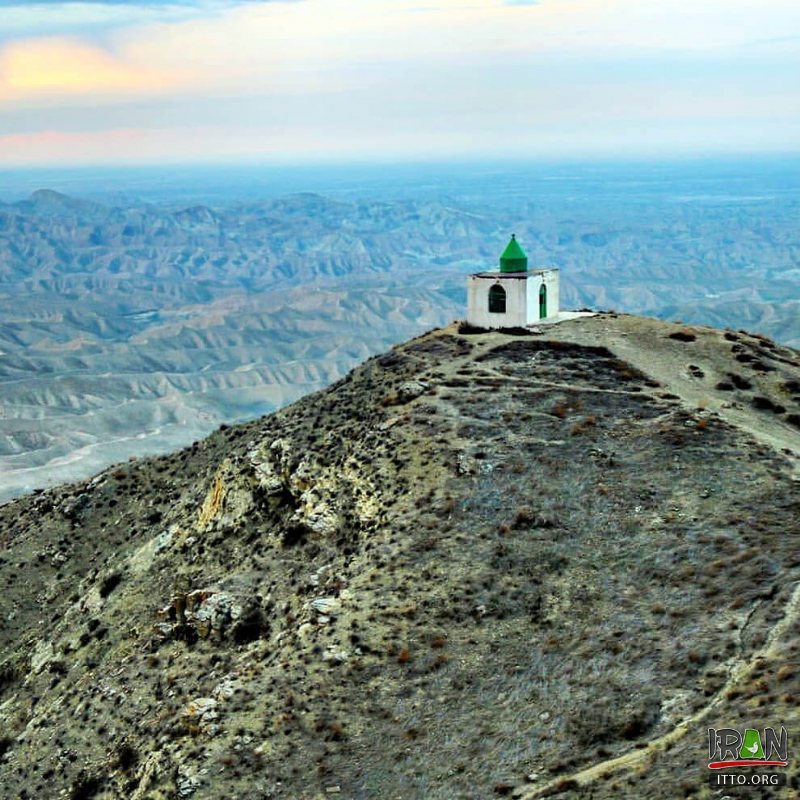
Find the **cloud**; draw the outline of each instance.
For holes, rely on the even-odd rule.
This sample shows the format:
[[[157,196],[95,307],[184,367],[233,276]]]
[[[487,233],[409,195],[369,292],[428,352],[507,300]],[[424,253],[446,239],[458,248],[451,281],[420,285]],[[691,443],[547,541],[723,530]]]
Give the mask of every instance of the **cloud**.
[[[86,39],[101,39],[111,32],[152,23],[176,23],[212,17],[218,17],[236,8],[258,8],[260,3],[255,0],[201,0],[195,3],[184,0],[87,0],[83,2],[62,2],[55,0],[44,0],[23,3],[19,0],[0,0],[2,19],[0,26],[0,43],[38,36],[72,35]]]
[[[152,0],[32,0],[28,2],[21,2],[21,0],[0,0],[0,7],[16,7],[29,8],[37,6],[67,6],[90,5],[149,7],[187,6],[202,8],[202,7],[239,5],[247,3],[281,2],[291,2],[296,0]]]
[[[296,2],[146,0],[82,4],[47,3],[46,9],[30,5],[2,10],[5,43],[0,42],[0,109],[4,139],[0,140],[0,161],[93,160],[253,157],[265,152],[302,158],[304,153],[448,153],[583,149],[617,141],[633,145],[640,135],[655,141],[707,141],[798,141],[798,55],[790,43],[760,47],[750,42],[788,36],[800,27],[798,0],[766,0],[755,14],[750,0],[670,0],[670,4],[623,0],[542,0],[532,8],[513,0],[307,0]],[[7,35],[10,17],[27,20],[24,34]]]
[[[105,95],[157,94],[179,83],[177,76],[144,66],[128,63],[112,53],[95,46],[68,38],[51,37],[15,42],[6,46],[0,54],[0,100],[34,96],[54,96],[94,94]]]

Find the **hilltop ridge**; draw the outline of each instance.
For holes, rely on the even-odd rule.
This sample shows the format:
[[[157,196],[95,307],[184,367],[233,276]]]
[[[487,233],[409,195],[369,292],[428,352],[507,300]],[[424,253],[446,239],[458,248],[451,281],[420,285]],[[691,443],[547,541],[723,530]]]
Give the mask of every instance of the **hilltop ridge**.
[[[120,464],[85,482],[39,492],[0,507],[0,576],[5,608],[0,631],[0,797],[144,798],[356,798],[623,797],[710,797],[704,774],[705,727],[785,724],[791,740],[799,730],[800,578],[800,353],[757,335],[600,313],[517,336],[494,332],[465,335],[453,323],[371,358],[333,385],[255,422],[223,428],[179,453]]]

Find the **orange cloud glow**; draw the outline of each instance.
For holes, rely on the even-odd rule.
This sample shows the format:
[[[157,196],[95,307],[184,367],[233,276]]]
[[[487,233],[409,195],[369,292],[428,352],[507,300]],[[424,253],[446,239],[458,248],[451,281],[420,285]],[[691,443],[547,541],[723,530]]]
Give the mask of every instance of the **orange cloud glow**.
[[[0,54],[0,99],[13,99],[31,97],[91,94],[136,94],[157,93],[180,83],[177,76],[127,62],[97,47],[66,38],[39,38],[10,43]]]

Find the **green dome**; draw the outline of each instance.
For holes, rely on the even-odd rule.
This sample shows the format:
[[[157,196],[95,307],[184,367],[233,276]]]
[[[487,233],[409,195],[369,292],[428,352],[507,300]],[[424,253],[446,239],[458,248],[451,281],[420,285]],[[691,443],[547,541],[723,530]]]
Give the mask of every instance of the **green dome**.
[[[500,257],[500,271],[505,273],[512,272],[522,272],[527,271],[528,265],[528,261],[527,256],[518,243],[513,233],[511,239]]]

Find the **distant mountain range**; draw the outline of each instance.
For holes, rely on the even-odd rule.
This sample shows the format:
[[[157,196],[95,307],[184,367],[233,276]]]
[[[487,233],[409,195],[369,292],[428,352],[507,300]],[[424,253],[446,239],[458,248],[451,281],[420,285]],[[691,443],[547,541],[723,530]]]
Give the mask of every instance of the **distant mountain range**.
[[[390,200],[334,198],[308,193],[266,200],[180,207],[142,203],[104,204],[41,189],[26,200],[0,206],[0,501],[49,482],[85,476],[120,458],[172,449],[208,433],[221,423],[255,417],[339,378],[355,363],[395,342],[463,315],[465,274],[493,264],[512,227],[534,263],[562,268],[562,306],[618,309],[675,319],[759,330],[784,343],[800,346],[798,201],[694,196],[681,199],[669,193],[641,198],[635,188],[620,186],[610,195],[588,184],[578,195],[571,186],[543,196],[522,195],[495,185],[492,192]]]

